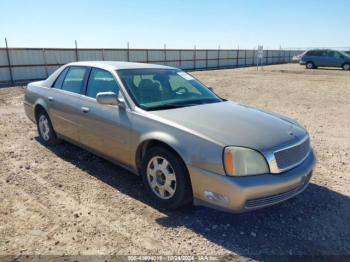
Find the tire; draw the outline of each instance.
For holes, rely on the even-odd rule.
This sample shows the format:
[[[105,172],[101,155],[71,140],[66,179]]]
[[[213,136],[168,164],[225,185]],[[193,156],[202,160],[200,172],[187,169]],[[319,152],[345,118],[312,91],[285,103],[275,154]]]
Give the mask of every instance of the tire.
[[[190,205],[193,203],[192,189],[190,179],[184,162],[175,154],[166,148],[160,147],[151,147],[146,153],[142,160],[141,169],[141,174],[144,184],[154,203],[163,208],[171,210]]]
[[[45,111],[41,109],[37,114],[36,119],[38,133],[41,141],[44,145],[50,146],[58,144],[60,141],[57,136],[57,135],[54,130],[50,119],[48,115]]]
[[[345,71],[349,71],[350,69],[350,63],[346,63],[342,66]]]
[[[306,69],[314,69],[315,67],[314,63],[310,61],[306,63]]]

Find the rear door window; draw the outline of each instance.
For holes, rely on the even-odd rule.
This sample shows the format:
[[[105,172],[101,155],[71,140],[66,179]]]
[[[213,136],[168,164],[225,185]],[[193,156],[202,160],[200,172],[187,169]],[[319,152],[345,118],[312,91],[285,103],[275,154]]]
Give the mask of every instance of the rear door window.
[[[305,55],[311,56],[315,56],[319,57],[323,56],[327,56],[327,51],[319,50],[315,50],[307,52],[307,54]]]
[[[305,54],[308,56],[315,56],[315,51],[309,51]]]
[[[96,68],[92,68],[87,86],[86,96],[93,98],[96,98],[97,93],[102,92],[114,92],[114,93],[118,94],[119,90],[119,87],[116,81],[111,73],[105,70]]]
[[[320,52],[320,56],[325,57],[327,56],[327,50],[320,50],[322,51],[318,51]]]
[[[82,88],[84,81],[85,76],[88,69],[87,67],[73,66],[71,67],[70,67],[63,82],[62,87],[63,90],[75,93],[81,93]]]

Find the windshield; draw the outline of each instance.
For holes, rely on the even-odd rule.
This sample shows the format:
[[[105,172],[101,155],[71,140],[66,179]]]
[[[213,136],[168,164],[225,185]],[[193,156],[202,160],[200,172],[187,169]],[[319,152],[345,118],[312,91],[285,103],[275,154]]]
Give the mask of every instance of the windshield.
[[[210,103],[222,102],[222,100],[218,97],[204,85],[190,75],[178,69],[126,69],[117,71],[124,85],[134,101],[138,106],[146,110],[158,110],[189,106]]]
[[[342,51],[340,51],[341,54],[348,57],[350,56],[350,54],[346,52]]]

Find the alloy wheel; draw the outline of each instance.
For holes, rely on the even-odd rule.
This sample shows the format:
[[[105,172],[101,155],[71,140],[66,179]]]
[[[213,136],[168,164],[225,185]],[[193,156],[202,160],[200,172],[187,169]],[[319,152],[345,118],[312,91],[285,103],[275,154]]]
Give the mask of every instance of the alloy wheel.
[[[306,65],[308,69],[313,69],[313,67],[314,67],[312,63],[307,63],[307,65]]]
[[[169,162],[164,157],[158,156],[154,156],[149,162],[147,166],[147,181],[149,185],[152,190],[159,198],[164,199],[169,199],[173,197],[175,193],[176,189],[176,176],[174,170]]]
[[[50,129],[49,122],[46,116],[45,115],[41,115],[39,118],[39,129],[41,137],[46,141],[48,141],[50,138]]]

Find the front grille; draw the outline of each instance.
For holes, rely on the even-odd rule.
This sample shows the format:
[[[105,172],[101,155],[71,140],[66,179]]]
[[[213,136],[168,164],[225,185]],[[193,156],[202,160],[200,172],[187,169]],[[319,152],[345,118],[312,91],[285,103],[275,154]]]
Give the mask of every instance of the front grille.
[[[311,173],[309,173],[305,179],[302,183],[302,184],[291,190],[278,194],[266,197],[259,198],[255,199],[247,200],[245,207],[248,209],[253,209],[272,205],[281,202],[290,198],[302,192],[307,186],[311,177]]]
[[[275,152],[274,154],[278,168],[281,169],[286,169],[295,165],[301,162],[307,156],[310,151],[310,141],[308,137],[306,140],[301,143],[296,145],[297,146],[290,147],[286,149]]]

